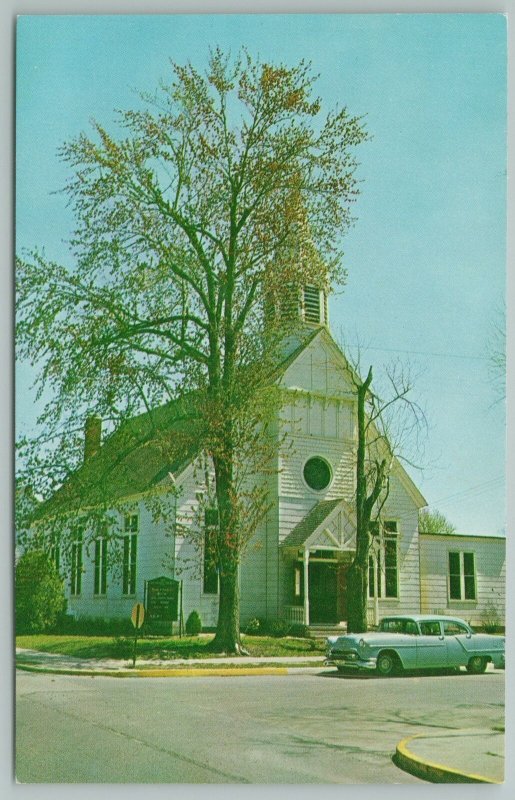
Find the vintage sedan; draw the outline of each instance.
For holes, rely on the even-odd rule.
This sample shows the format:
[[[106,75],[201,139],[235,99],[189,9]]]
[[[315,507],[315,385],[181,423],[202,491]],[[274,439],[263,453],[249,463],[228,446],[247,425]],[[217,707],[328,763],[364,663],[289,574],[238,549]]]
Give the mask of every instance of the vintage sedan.
[[[386,676],[408,670],[435,668],[456,669],[465,666],[468,672],[478,674],[484,672],[489,662],[498,668],[504,668],[505,637],[474,632],[465,621],[454,617],[418,614],[389,616],[382,619],[377,631],[373,631],[327,638],[327,665],[336,666],[341,672],[349,669],[374,670],[381,675]]]

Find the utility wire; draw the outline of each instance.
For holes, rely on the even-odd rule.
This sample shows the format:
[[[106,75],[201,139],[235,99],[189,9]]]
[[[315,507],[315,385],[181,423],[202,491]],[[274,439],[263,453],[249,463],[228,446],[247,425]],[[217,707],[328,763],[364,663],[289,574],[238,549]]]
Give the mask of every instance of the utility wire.
[[[473,355],[467,354],[445,353],[439,353],[431,351],[418,351],[389,348],[368,346],[361,344],[343,343],[348,346],[358,348],[365,351],[368,350],[384,352],[401,353],[411,355],[426,355],[436,357],[451,358],[467,360],[479,360],[488,361],[491,359],[487,356]]]

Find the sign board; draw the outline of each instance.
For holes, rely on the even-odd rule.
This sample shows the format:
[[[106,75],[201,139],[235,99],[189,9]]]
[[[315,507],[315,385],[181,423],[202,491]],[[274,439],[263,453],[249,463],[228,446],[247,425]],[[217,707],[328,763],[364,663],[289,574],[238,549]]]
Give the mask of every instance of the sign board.
[[[146,590],[146,604],[148,620],[154,622],[166,622],[177,621],[178,615],[179,581],[162,576],[161,577],[147,581]]]
[[[145,616],[145,609],[143,603],[136,603],[132,609],[131,618],[133,626],[138,629],[142,627]]]

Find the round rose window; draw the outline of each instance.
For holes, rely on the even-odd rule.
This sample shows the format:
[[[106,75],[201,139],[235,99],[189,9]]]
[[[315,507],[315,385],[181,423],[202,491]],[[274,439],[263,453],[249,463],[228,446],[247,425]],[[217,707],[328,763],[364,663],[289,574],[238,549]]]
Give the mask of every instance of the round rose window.
[[[331,480],[331,470],[329,465],[322,457],[312,457],[305,463],[303,473],[305,482],[312,490],[320,491],[326,488],[329,484]]]

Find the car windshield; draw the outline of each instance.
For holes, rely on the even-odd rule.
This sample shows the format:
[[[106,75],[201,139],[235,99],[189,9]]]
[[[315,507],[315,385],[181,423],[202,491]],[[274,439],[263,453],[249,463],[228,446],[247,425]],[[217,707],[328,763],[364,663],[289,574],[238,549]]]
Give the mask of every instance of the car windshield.
[[[385,619],[380,622],[379,630],[382,632],[407,634],[410,635],[418,635],[418,629],[415,621],[403,619]]]

